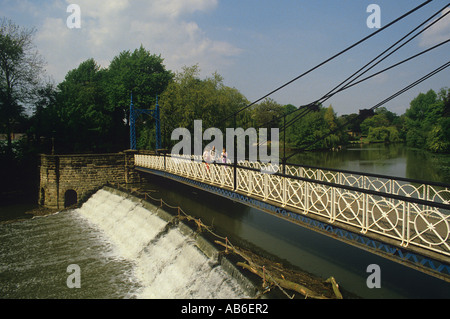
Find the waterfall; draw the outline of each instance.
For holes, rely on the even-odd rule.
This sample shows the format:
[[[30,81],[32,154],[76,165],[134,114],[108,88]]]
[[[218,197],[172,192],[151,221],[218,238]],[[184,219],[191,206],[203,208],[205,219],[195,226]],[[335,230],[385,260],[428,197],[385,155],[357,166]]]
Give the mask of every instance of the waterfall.
[[[236,280],[229,276],[220,265],[207,257],[196,245],[192,238],[184,234],[176,227],[167,227],[167,222],[151,211],[143,207],[140,203],[124,197],[102,189],[96,193],[76,211],[91,224],[102,232],[110,241],[117,255],[133,263],[133,276],[140,286],[136,294],[136,298],[175,298],[179,299],[188,298],[243,298],[248,297],[238,284]]]

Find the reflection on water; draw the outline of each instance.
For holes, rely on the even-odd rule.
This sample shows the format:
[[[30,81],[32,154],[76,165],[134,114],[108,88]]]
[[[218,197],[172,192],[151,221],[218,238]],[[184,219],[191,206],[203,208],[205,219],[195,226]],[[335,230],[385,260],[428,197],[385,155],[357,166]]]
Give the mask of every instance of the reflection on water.
[[[396,177],[403,177],[428,181],[450,183],[450,154],[435,154],[422,150],[409,148],[402,144],[381,144],[355,144],[336,152],[327,151],[307,152],[301,153],[292,157],[288,162],[299,164],[347,170],[352,170],[367,173],[381,174]]]

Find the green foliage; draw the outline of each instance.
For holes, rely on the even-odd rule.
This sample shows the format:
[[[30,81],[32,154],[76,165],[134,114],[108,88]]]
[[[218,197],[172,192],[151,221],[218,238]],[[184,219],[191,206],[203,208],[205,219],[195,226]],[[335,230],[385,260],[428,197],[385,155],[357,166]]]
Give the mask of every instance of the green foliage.
[[[223,79],[219,74],[215,73],[213,75],[202,80],[199,76],[200,71],[197,65],[189,67],[184,67],[182,71],[176,74],[174,80],[170,82],[167,88],[161,96],[161,120],[163,124],[163,134],[166,138],[165,145],[170,143],[170,136],[173,129],[180,127],[184,127],[193,133],[193,128],[194,120],[201,119],[203,128],[215,127],[221,129],[223,133],[227,127],[234,127],[234,118],[223,121],[226,117],[247,105],[248,101],[237,89],[228,87],[223,84]],[[243,121],[249,121],[249,111],[241,113],[236,121],[237,126],[243,125]]]
[[[331,105],[326,109],[326,110],[324,114],[324,120],[328,127],[330,131],[335,131],[338,127],[336,120],[336,115]]]
[[[389,111],[386,108],[382,107],[375,111],[375,115],[371,117],[367,118],[361,122],[360,127],[360,131],[362,135],[367,137],[370,142],[383,142],[387,143],[392,142],[401,142],[400,125],[400,121],[398,116],[394,113]]]
[[[387,118],[384,114],[375,114],[375,115],[366,119],[360,124],[361,132],[364,135],[368,135],[371,128],[374,128],[387,127],[391,124]]]
[[[33,126],[29,131],[34,134],[36,140],[43,139],[48,142],[45,149],[49,148],[48,141],[55,137],[55,148],[58,153],[87,152],[105,152],[120,151],[128,147],[128,121],[131,92],[133,91],[133,102],[137,108],[153,108],[156,96],[163,92],[172,77],[172,73],[165,70],[162,58],[146,51],[142,46],[133,52],[127,51],[122,52],[112,60],[111,65],[107,68],[102,68],[91,58],[83,62],[75,69],[68,72],[64,80],[55,88],[47,86],[38,91],[39,98],[36,104],[36,110],[33,116]],[[147,135],[151,132],[155,122],[150,119],[140,118],[137,131],[140,144],[150,149],[150,143],[154,143],[154,139],[149,139]]]
[[[41,71],[43,67],[43,62],[36,50],[32,42],[35,29],[22,28],[3,17],[0,21],[0,133],[6,133],[7,139],[7,146],[6,150],[8,156],[12,156],[12,145],[11,134],[15,132],[26,119],[24,112],[27,105],[34,102],[34,91],[38,84]]]
[[[450,152],[450,118],[444,118],[439,121],[438,125],[433,126],[432,130],[429,132],[426,145],[427,149],[433,152],[440,153],[446,153]]]
[[[267,98],[262,102],[253,106],[252,108],[252,112],[251,116],[253,121],[253,125],[256,127],[264,127],[269,129],[272,128],[277,128],[281,126],[281,117],[284,113],[283,106],[274,101],[273,99]]]
[[[320,106],[318,111],[314,112],[310,112],[305,115],[300,117],[294,124],[287,129],[287,133],[286,142],[290,144],[291,146],[301,148],[306,147],[309,149],[331,149],[345,143],[346,139],[345,132],[339,131],[334,132],[340,125],[338,120],[331,105],[327,109]],[[287,122],[297,116],[297,112],[287,117]]]
[[[106,102],[106,108],[109,112],[112,119],[111,133],[111,139],[117,143],[116,150],[127,148],[129,131],[126,123],[128,123],[131,94],[132,93],[134,107],[142,109],[152,109],[155,107],[156,97],[162,94],[173,77],[172,71],[166,70],[163,58],[159,55],[152,54],[141,45],[140,48],[133,51],[123,51],[112,60],[105,75],[104,87],[107,99]],[[147,115],[143,115],[136,120],[136,127],[137,141],[138,145],[145,145],[146,150],[155,148],[155,121]],[[153,135],[153,139],[146,135]]]
[[[449,105],[450,89],[442,88],[437,95],[436,91],[430,90],[426,93],[421,93],[411,101],[410,106],[405,113],[405,120],[406,140],[408,146],[426,149],[438,153],[445,153],[450,152],[450,132]]]
[[[371,142],[397,142],[401,141],[400,138],[399,133],[396,127],[388,127],[382,126],[380,127],[370,127],[369,131],[368,138]]]
[[[106,94],[103,85],[104,76],[106,71],[100,68],[93,59],[88,59],[80,64],[78,68],[70,71],[66,75],[65,80],[58,85],[58,93],[57,98],[59,106],[57,113],[59,116],[60,122],[57,128],[56,136],[58,137],[58,151],[64,150],[67,152],[98,152],[103,150],[105,146],[111,125],[111,117],[106,107]]]
[[[120,108],[125,114],[129,108],[131,92],[133,93],[133,103],[140,108],[148,108],[155,104],[156,96],[162,94],[173,76],[171,72],[165,69],[164,62],[160,55],[152,54],[142,46],[134,51],[124,51],[112,59],[106,75],[105,90],[107,94],[108,109],[113,110]]]

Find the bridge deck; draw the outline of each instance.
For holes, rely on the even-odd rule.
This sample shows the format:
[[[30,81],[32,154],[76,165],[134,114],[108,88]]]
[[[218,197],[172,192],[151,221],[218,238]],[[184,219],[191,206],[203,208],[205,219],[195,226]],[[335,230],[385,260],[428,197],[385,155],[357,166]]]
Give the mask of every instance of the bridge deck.
[[[267,203],[276,208],[278,212],[285,212],[279,216],[296,222],[303,217],[309,217],[346,230],[408,250],[441,262],[450,274],[450,268],[446,265],[450,260],[449,224],[450,220],[450,189],[447,185],[399,179],[378,175],[367,175],[351,172],[290,165],[285,165],[285,174],[280,173],[281,167],[264,166],[260,163],[239,162],[236,166],[220,164],[207,164],[198,160],[175,158],[167,156],[135,155],[135,166],[163,172],[215,187],[226,192],[234,192]],[[261,172],[265,169],[272,174]]]

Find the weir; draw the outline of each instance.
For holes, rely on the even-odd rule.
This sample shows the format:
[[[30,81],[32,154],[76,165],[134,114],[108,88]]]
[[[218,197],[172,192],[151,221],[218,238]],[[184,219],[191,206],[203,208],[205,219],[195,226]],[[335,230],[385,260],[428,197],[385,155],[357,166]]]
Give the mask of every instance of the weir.
[[[254,297],[258,291],[250,280],[245,277],[226,257],[220,256],[218,250],[202,236],[183,223],[173,223],[174,217],[162,209],[147,202],[115,189],[108,187],[104,187],[98,191],[76,211],[91,223],[102,230],[116,247],[118,254],[131,261],[135,266],[134,274],[139,280],[143,288],[139,294],[140,298],[179,298],[226,299]]]

